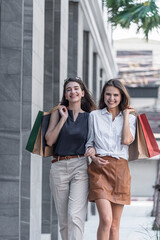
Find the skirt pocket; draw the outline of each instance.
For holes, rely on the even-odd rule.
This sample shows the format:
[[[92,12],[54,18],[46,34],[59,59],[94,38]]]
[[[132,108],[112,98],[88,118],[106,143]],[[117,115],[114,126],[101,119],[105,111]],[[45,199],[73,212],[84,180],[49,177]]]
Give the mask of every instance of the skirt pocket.
[[[129,195],[131,182],[131,177],[129,168],[128,163],[126,160],[121,160],[119,161],[118,159],[119,163],[117,164],[116,173],[116,178],[115,193],[122,194],[126,194],[128,193]]]
[[[88,171],[89,179],[90,190],[97,189],[97,188],[101,188],[103,187],[102,184],[102,180],[101,167],[97,166],[93,161],[88,167]]]

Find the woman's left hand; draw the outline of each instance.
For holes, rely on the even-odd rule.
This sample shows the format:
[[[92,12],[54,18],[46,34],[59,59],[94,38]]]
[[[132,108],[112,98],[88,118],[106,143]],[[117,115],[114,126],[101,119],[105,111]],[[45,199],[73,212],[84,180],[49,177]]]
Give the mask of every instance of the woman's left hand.
[[[122,137],[121,141],[123,145],[128,145],[133,141],[133,137],[130,129],[129,116],[129,114],[134,113],[135,113],[135,109],[129,106],[127,106],[127,108],[123,110],[123,121]]]
[[[84,155],[84,156],[89,157],[95,156],[96,152],[95,148],[93,147],[88,147]]]
[[[123,115],[128,115],[135,112],[135,109],[129,106],[127,106],[127,108],[123,110]]]

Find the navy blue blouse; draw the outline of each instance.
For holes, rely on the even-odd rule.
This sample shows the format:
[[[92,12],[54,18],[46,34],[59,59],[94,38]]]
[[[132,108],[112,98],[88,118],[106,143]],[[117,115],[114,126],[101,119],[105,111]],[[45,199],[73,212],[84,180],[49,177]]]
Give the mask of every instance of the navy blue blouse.
[[[72,110],[68,110],[68,116],[67,120],[63,126],[60,132],[57,140],[54,146],[54,150],[53,155],[59,156],[76,155],[80,155],[85,153],[85,145],[87,140],[88,130],[88,121],[89,113],[87,112],[79,113],[76,120],[74,122],[73,114]]]

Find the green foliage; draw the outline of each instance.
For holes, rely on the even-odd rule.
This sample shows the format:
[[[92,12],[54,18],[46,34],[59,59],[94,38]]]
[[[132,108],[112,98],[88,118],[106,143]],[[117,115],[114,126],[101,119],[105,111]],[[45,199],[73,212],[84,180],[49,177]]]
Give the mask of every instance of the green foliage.
[[[151,31],[156,28],[160,28],[160,14],[158,11],[158,7],[155,2],[155,0],[138,1],[132,0],[106,0],[106,4],[108,9],[109,15],[109,20],[112,24],[114,26],[120,25],[123,28],[129,28],[131,24],[131,23],[135,23],[137,26],[137,31],[138,33],[141,29],[143,31],[146,39],[148,40],[148,36]]]

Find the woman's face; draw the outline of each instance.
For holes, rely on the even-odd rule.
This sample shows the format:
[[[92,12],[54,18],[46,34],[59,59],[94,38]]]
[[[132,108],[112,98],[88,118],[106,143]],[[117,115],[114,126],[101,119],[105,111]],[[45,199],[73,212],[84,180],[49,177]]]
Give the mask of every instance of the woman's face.
[[[119,105],[121,101],[121,94],[118,88],[111,86],[107,86],[109,87],[106,87],[104,94],[104,101],[106,105],[108,110],[110,109],[119,108]]]
[[[80,99],[84,96],[84,92],[81,88],[80,85],[76,82],[70,82],[66,85],[65,92],[65,97],[68,101],[74,103],[72,102],[77,102],[82,100]]]

